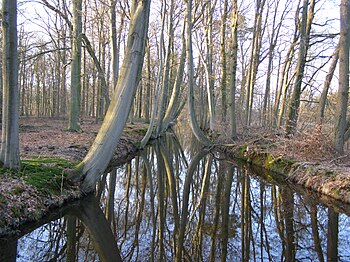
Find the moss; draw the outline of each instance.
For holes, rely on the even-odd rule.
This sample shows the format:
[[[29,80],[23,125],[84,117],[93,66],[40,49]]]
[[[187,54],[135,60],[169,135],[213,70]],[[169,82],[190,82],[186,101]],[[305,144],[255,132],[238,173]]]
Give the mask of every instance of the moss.
[[[280,156],[276,158],[271,154],[268,154],[265,161],[264,167],[270,170],[280,173],[287,174],[290,170],[295,161],[289,159],[283,158]]]
[[[16,218],[20,218],[21,217],[21,213],[18,207],[14,206],[12,206],[11,209],[12,213],[12,217]]]
[[[19,195],[24,192],[24,189],[19,187],[15,187],[12,191],[11,194],[15,195]]]
[[[51,195],[55,195],[60,194],[61,190],[61,184],[65,181],[66,173],[66,169],[73,167],[76,163],[68,161],[64,159],[54,158],[38,158],[40,157],[28,160],[24,160],[21,167],[20,174],[24,179],[27,183],[35,187],[39,190],[43,192],[47,193]]]

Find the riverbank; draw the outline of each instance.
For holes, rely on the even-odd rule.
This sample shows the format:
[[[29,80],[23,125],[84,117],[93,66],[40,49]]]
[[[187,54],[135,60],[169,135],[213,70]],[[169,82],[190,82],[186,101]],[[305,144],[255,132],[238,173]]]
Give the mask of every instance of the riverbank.
[[[17,229],[20,225],[37,220],[54,208],[59,207],[70,201],[82,197],[78,187],[64,183],[66,171],[70,169],[77,163],[82,160],[88,151],[99,129],[101,123],[97,123],[92,119],[84,119],[81,124],[82,131],[78,133],[66,131],[66,121],[61,119],[39,118],[21,118],[20,123],[20,154],[22,163],[20,171],[12,171],[0,168],[0,235],[8,234]],[[147,125],[142,123],[136,123],[132,124],[128,124],[116,149],[111,163],[115,166],[126,162],[130,160],[135,156],[137,149],[137,143],[141,140],[147,129]]]
[[[22,161],[21,171],[0,170],[0,235],[11,233],[23,224],[37,220],[54,208],[59,207],[72,200],[80,198],[81,194],[77,186],[65,184],[65,174],[86,155],[100,127],[93,119],[84,119],[81,124],[82,132],[76,133],[66,132],[66,120],[43,118],[22,118],[20,124],[20,153]],[[259,129],[257,133],[249,132],[250,136],[241,136],[238,142],[227,143],[227,140],[219,139],[217,148],[231,158],[237,158],[252,164],[280,174],[281,179],[287,179],[297,184],[346,203],[350,203],[350,158],[348,153],[341,156],[336,154],[331,145],[331,140],[318,129],[308,135],[298,135],[292,139],[286,139],[282,134]],[[137,149],[137,145],[147,130],[147,124],[137,123],[128,124],[112,159],[111,164],[115,166],[126,162],[135,156]]]
[[[237,158],[245,161],[251,164],[279,174],[282,179],[287,179],[296,184],[339,201],[350,204],[350,153],[347,148],[345,154],[340,155],[333,149],[330,137],[323,133],[319,126],[314,131],[308,134],[297,134],[292,138],[285,138],[282,134],[271,131],[261,132],[257,134],[241,138],[238,143],[220,145],[217,148],[232,158]]]

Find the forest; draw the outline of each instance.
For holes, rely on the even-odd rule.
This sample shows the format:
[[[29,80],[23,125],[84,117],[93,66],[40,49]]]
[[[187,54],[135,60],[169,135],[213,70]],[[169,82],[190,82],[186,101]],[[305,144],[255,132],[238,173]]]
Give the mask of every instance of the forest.
[[[270,129],[292,139],[301,134],[324,134],[338,153],[343,154],[350,136],[350,123],[347,117],[349,81],[348,76],[349,66],[348,1],[341,2],[320,0],[286,1],[267,0],[245,1],[195,1],[183,2],[174,0],[164,1],[97,1],[65,0],[55,1],[44,0],[40,1],[3,1],[3,8],[2,57],[2,139],[1,160],[6,168],[19,166],[18,133],[18,117],[45,117],[67,119],[67,131],[81,132],[80,122],[87,117],[104,122],[93,146],[80,167],[85,172],[95,173],[97,169],[104,170],[111,156],[108,152],[116,146],[126,121],[149,123],[149,129],[140,146],[145,146],[150,137],[159,137],[176,121],[190,125],[194,135],[205,147],[214,144],[212,137],[218,135],[232,141],[258,130],[262,134]],[[90,170],[101,158],[108,160]]]

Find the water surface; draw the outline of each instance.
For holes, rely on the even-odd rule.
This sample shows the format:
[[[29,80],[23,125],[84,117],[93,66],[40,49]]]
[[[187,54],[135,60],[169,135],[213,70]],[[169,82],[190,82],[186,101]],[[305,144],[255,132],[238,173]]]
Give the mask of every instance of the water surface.
[[[109,171],[100,181],[95,195],[73,204],[66,208],[53,220],[18,238],[14,236],[0,241],[0,261],[175,261],[276,261],[350,261],[350,207],[310,193],[292,185],[277,176],[254,170],[226,158],[221,153],[204,151],[188,142],[183,147],[175,136],[171,135],[149,147],[137,157],[127,164]]]

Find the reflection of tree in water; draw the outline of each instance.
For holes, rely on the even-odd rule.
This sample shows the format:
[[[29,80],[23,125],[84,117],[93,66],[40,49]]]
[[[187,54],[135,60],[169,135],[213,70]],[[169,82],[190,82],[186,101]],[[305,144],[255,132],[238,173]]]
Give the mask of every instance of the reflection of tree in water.
[[[88,201],[67,211],[65,217],[49,223],[16,242],[7,243],[11,250],[18,249],[21,254],[27,253],[26,260],[58,260],[73,261],[77,259],[92,261],[107,261],[111,257],[118,255],[117,246],[124,261],[220,261],[252,261],[256,260],[277,261],[309,260],[314,261],[337,260],[350,261],[349,249],[350,241],[348,237],[350,225],[350,217],[314,202],[311,197],[296,194],[288,185],[277,185],[269,183],[228,162],[220,160],[221,155],[201,151],[193,156],[191,161],[185,157],[188,153],[183,151],[174,137],[169,136],[145,151],[125,166],[112,170],[101,179],[96,195],[100,198],[100,205],[95,201]],[[36,250],[31,252],[21,250]]]

